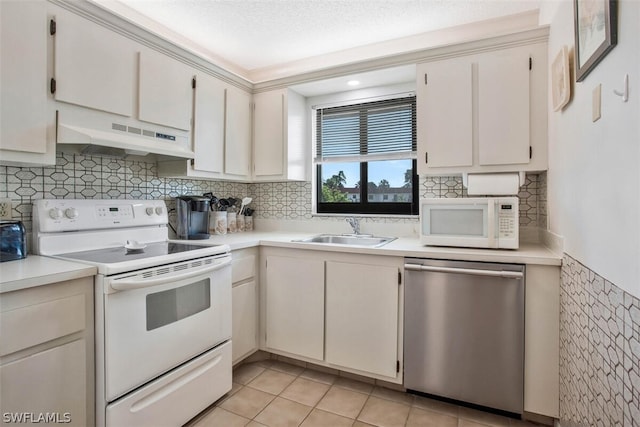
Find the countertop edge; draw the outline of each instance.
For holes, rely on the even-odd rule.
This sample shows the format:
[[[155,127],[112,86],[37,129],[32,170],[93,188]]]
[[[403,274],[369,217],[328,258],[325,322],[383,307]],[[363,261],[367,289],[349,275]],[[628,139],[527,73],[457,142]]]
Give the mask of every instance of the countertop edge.
[[[555,253],[541,243],[523,243],[519,250],[505,250],[441,247],[422,246],[417,238],[399,238],[380,248],[374,248],[300,242],[291,241],[314,235],[314,233],[257,232],[251,235],[245,235],[237,234],[224,236],[211,236],[211,242],[228,244],[232,251],[253,247],[275,247],[368,255],[427,258],[489,262],[514,263],[536,265],[562,266],[562,255]]]
[[[31,255],[22,260],[11,261],[1,264],[2,268],[0,275],[0,294],[15,291],[77,279],[93,276],[97,274],[97,268],[90,265],[66,261],[35,255]]]
[[[417,238],[399,238],[380,248],[374,248],[300,242],[292,241],[318,234],[314,233],[253,232],[232,235],[212,236],[208,242],[212,244],[227,244],[232,251],[261,246],[380,256],[408,257],[525,264],[533,265],[562,266],[562,255],[556,253],[541,243],[523,243],[519,250],[502,250],[422,246]],[[97,268],[89,265],[35,255],[31,255],[22,260],[10,261],[0,264],[0,294],[13,291],[97,275]]]

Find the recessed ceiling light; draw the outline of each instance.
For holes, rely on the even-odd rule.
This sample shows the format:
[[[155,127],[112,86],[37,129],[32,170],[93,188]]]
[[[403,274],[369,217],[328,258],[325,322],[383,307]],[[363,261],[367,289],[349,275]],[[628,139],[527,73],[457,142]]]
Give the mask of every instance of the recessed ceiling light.
[[[346,83],[350,86],[356,86],[360,84],[361,83],[357,80],[351,80]]]

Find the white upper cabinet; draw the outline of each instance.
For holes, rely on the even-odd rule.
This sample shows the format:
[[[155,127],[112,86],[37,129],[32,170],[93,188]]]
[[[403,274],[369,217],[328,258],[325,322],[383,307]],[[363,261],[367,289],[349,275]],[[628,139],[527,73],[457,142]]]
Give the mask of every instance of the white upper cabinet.
[[[254,166],[253,175],[255,181],[307,180],[307,169],[308,149],[305,136],[307,117],[304,97],[289,89],[280,89],[254,94],[254,102],[255,106],[253,128],[254,135],[253,154],[253,162]]]
[[[158,162],[158,172],[160,176],[183,177],[240,181],[250,180],[251,130],[251,94],[208,74],[198,73],[196,77],[196,85],[194,95],[194,119],[192,140],[195,157],[192,161],[176,160]]]
[[[531,57],[529,49],[512,48],[485,54],[478,58],[478,151],[480,165],[525,164],[529,162],[530,131],[530,76],[529,61]]]
[[[191,120],[193,96],[192,79],[195,73],[192,68],[172,58],[154,51],[144,51],[139,53],[139,120],[183,130],[191,130]]]
[[[133,116],[134,104],[134,91],[136,76],[136,59],[137,51],[134,43],[129,39],[79,16],[61,9],[56,9],[56,20],[54,74],[56,82],[55,100],[129,117]]]
[[[547,43],[537,39],[532,42],[525,40],[519,46],[506,48],[498,47],[479,53],[467,51],[458,56],[450,54],[447,59],[440,59],[418,64],[417,70],[418,174],[444,174],[470,172],[491,172],[536,171],[547,169]]]
[[[55,142],[51,134],[47,139],[48,129],[53,127],[55,115],[47,113],[47,45],[49,28],[45,0],[24,2],[16,1],[0,1],[0,158],[3,163],[26,165],[55,164]]]
[[[193,168],[196,171],[210,174],[214,177],[220,177],[224,171],[224,123],[225,101],[225,85],[220,80],[205,74],[197,75],[196,81],[194,109],[193,148],[195,154]]]
[[[282,176],[284,173],[284,166],[285,158],[284,154],[285,146],[285,104],[286,90],[277,90],[269,92],[259,93],[254,96],[255,109],[254,128],[254,173],[255,177]]]
[[[472,94],[473,74],[473,65],[465,58],[458,58],[450,60],[441,61],[420,65],[418,69],[418,79],[423,78],[422,82],[418,81],[417,127],[419,146],[425,154],[419,158],[418,163],[426,164],[430,167],[467,167],[472,166],[473,159],[472,154],[473,132],[472,124],[473,100]],[[457,84],[450,84],[453,80]]]
[[[251,94],[233,86],[228,86],[226,90],[225,140],[225,160],[224,171],[229,179],[247,180],[250,178],[251,140]]]

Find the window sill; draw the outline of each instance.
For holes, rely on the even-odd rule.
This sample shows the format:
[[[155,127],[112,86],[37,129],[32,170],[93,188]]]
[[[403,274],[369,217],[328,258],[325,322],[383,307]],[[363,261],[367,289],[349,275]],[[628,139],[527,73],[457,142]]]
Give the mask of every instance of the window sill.
[[[360,218],[385,219],[419,219],[419,215],[403,215],[381,214],[355,214],[337,213],[333,214],[327,213],[317,213],[315,212],[311,214],[312,218],[330,217],[341,218],[355,217]]]

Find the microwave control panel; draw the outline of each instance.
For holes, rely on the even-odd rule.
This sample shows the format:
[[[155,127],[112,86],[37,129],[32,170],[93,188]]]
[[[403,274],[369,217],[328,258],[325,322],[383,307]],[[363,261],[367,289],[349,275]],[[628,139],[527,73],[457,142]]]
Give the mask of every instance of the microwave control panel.
[[[517,224],[518,206],[513,203],[498,200],[497,202],[498,234],[499,238],[515,238],[517,230],[516,231]]]

